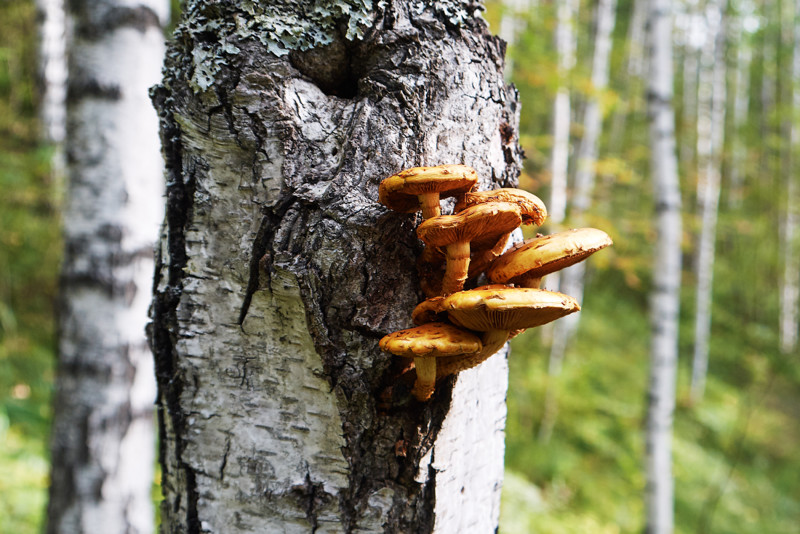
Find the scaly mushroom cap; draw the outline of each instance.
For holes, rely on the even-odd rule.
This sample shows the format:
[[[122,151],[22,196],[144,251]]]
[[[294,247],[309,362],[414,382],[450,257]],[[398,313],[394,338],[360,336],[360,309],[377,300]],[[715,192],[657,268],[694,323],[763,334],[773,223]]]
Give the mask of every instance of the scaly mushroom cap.
[[[520,210],[515,204],[499,202],[477,204],[454,215],[443,215],[425,220],[417,228],[417,236],[429,246],[443,247],[457,242],[468,242],[478,239],[484,240],[498,237],[503,234],[513,231],[521,222]]]
[[[453,322],[468,329],[483,332],[494,330],[509,331],[536,327],[550,322],[581,309],[575,298],[560,293],[537,289],[508,287],[499,289],[479,289],[464,291],[452,294],[444,299],[443,306]]]
[[[404,170],[382,181],[379,187],[379,202],[395,211],[406,213],[418,211],[422,208],[418,196],[431,193],[438,193],[443,198],[459,195],[467,192],[476,184],[478,179],[477,172],[471,167],[464,165],[443,165],[431,167],[417,167]]]
[[[507,188],[502,188],[497,190],[474,192],[467,192],[463,200],[459,201],[455,207],[455,211],[458,212],[474,205],[489,202],[507,202],[517,204],[520,208],[523,225],[534,224],[540,227],[547,218],[547,211],[544,202],[536,196],[521,189]]]
[[[498,283],[507,283],[520,276],[533,277],[541,277],[582,261],[595,252],[612,244],[610,237],[603,231],[592,228],[582,228],[531,239],[517,245],[495,260],[486,273],[490,281]]]
[[[448,356],[474,353],[481,350],[482,344],[479,338],[472,333],[449,324],[438,322],[432,322],[420,326],[391,333],[380,340],[379,345],[382,350],[400,356],[412,358],[424,358]]]

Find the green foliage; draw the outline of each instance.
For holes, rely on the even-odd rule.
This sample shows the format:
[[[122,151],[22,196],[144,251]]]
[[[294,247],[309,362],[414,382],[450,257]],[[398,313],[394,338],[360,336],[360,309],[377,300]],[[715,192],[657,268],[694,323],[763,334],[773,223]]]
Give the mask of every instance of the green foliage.
[[[57,187],[49,175],[49,162],[52,151],[39,145],[36,115],[36,88],[35,84],[36,44],[35,8],[32,2],[2,2],[0,6],[0,355],[0,444],[0,520],[0,532],[33,533],[39,531],[45,504],[48,473],[46,446],[50,414],[50,395],[53,378],[54,331],[53,313],[60,249]]]

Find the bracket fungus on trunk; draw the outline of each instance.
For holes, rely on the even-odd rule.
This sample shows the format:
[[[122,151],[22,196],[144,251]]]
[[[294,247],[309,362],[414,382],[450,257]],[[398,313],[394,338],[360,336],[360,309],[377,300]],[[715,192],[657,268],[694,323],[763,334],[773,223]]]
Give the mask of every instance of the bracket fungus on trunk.
[[[538,288],[543,276],[562,269],[584,260],[596,252],[612,244],[611,238],[603,231],[592,228],[581,228],[530,239],[517,245],[498,258],[486,272],[488,279],[495,283],[512,283],[521,287]]]
[[[417,374],[416,381],[412,393],[418,400],[424,401],[429,399],[434,390],[437,373],[436,358],[458,356],[480,352],[483,347],[479,337],[470,332],[447,323],[432,322],[412,328],[394,332],[381,339],[379,344],[382,350],[402,357],[413,358]]]
[[[446,248],[446,256],[447,264],[442,285],[442,293],[446,295],[462,290],[468,274],[470,257],[470,243],[475,240],[495,240],[517,228],[522,221],[518,205],[502,202],[492,202],[476,205],[454,215],[442,215],[425,220],[417,229],[417,236],[429,246]]]
[[[418,167],[399,172],[380,183],[379,201],[393,210],[408,213],[422,210],[424,221],[417,227],[417,235],[427,245],[418,263],[421,288],[428,297],[413,310],[412,321],[419,326],[389,334],[379,342],[382,350],[414,359],[416,379],[412,393],[419,401],[427,401],[434,392],[436,380],[478,365],[497,352],[508,340],[528,328],[539,326],[580,310],[578,302],[568,295],[537,289],[542,276],[581,261],[597,251],[612,244],[608,235],[600,230],[585,228],[537,238],[518,245],[501,255],[511,232],[523,224],[541,225],[547,216],[545,204],[535,195],[516,189],[505,188],[492,191],[470,191],[477,180],[476,172],[465,165],[443,165],[435,167]],[[453,215],[440,215],[440,196],[457,196]],[[453,184],[458,180],[454,176],[470,180],[450,189],[443,188],[435,193],[426,189],[430,180]],[[464,291],[465,283],[484,273],[494,284]]]
[[[477,172],[471,167],[456,164],[427,167],[417,167],[404,170],[382,181],[379,187],[379,201],[392,210],[405,213],[421,211],[425,220],[441,214],[440,199],[455,196],[463,195],[474,187],[478,179]]]

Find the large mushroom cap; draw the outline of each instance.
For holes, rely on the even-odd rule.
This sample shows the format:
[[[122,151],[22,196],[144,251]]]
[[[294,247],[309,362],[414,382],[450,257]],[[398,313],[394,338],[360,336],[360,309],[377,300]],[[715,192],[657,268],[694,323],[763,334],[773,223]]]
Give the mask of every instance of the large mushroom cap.
[[[580,310],[580,306],[574,298],[560,293],[537,289],[505,287],[507,288],[477,289],[455,293],[445,298],[443,306],[453,322],[468,329],[483,332],[494,330],[508,331],[536,327],[550,322],[566,315]]]
[[[520,208],[523,225],[533,224],[537,226],[541,226],[547,218],[547,212],[545,204],[539,197],[521,189],[509,188],[502,188],[489,191],[467,192],[463,200],[459,201],[454,208],[456,212],[481,203],[490,202],[507,202],[517,204]]]
[[[475,353],[482,349],[481,340],[474,334],[449,324],[438,322],[432,322],[420,326],[391,333],[380,340],[379,345],[382,350],[400,356],[415,358],[436,357]]]
[[[476,184],[478,179],[477,172],[469,166],[457,164],[428,167],[417,167],[404,170],[383,180],[379,187],[379,202],[395,211],[406,213],[420,210],[420,202],[418,196],[431,193],[439,193],[440,197],[444,198],[465,193]]]
[[[515,204],[499,202],[492,202],[475,205],[454,215],[443,215],[429,219],[421,223],[417,229],[417,236],[429,246],[443,247],[458,242],[469,242],[476,239],[489,240],[512,231],[519,226],[521,219],[519,208]]]
[[[487,276],[492,282],[506,283],[520,276],[541,277],[582,261],[595,252],[612,244],[611,238],[603,231],[592,228],[582,228],[531,239],[517,245],[495,260],[491,267],[487,270]]]

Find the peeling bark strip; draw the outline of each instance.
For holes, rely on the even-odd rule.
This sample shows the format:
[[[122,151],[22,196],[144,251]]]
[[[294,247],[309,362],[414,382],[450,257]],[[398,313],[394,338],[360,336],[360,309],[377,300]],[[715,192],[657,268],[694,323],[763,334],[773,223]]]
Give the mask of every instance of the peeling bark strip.
[[[168,170],[167,217],[160,248],[150,333],[158,374],[163,476],[162,532],[494,532],[498,522],[505,418],[506,362],[502,354],[440,388],[428,404],[409,400],[410,384],[391,384],[398,361],[378,350],[378,340],[387,333],[410,326],[412,308],[422,299],[414,263],[422,248],[415,235],[415,216],[391,213],[377,203],[379,181],[410,166],[465,163],[478,169],[484,189],[515,185],[522,157],[516,139],[518,95],[503,83],[503,49],[468,3],[391,3],[382,11],[353,6],[281,2],[279,18],[270,13],[271,7],[242,0],[237,2],[189,2],[168,56],[163,85],[153,91]]]
[[[162,25],[167,21],[168,2],[157,0],[140,2],[70,0],[68,4],[74,27],[68,46],[69,67],[66,138],[65,143],[69,179],[64,212],[65,255],[62,268],[59,354],[52,435],[52,470],[47,533],[147,533],[153,531],[152,488],[155,439],[152,410],[156,389],[152,373],[153,362],[144,334],[152,284],[153,246],[162,217],[163,163],[159,153],[157,115],[151,109],[146,89],[158,80],[164,52]],[[130,15],[145,12],[144,19]]]

